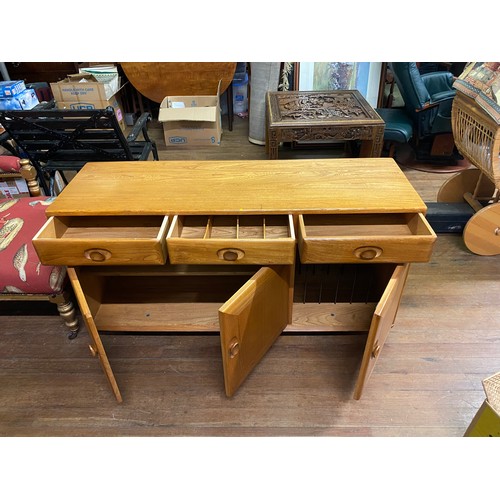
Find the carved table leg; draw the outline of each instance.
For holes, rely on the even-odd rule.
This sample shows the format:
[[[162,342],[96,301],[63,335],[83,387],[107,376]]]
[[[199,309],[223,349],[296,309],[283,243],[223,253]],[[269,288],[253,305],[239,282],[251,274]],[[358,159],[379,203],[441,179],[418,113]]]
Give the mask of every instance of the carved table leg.
[[[76,310],[73,303],[69,298],[69,293],[65,291],[63,293],[49,297],[50,301],[56,304],[60,315],[71,332],[68,336],[69,339],[73,339],[77,336],[79,328],[79,322],[76,314]]]
[[[361,146],[360,157],[380,157],[382,153],[384,130],[384,126],[373,127],[373,132],[371,140],[363,140]]]
[[[268,112],[266,112],[265,135],[265,150],[267,156],[269,153],[269,116]]]
[[[266,146],[268,155],[268,159],[278,159],[278,149],[279,143],[278,134],[276,130],[271,129],[267,131],[266,138]]]

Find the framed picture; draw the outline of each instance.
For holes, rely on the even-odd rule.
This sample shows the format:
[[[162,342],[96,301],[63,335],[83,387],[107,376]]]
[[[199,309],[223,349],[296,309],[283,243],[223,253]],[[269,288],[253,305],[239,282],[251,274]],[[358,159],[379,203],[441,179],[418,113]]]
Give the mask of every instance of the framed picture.
[[[298,75],[298,90],[302,91],[325,90],[344,90],[357,89],[372,107],[377,107],[378,102],[381,78],[381,74],[383,63],[373,62],[299,62],[295,70]]]
[[[280,69],[280,82],[278,86],[278,90],[283,91],[290,91],[299,90],[298,86],[299,62],[282,62]]]

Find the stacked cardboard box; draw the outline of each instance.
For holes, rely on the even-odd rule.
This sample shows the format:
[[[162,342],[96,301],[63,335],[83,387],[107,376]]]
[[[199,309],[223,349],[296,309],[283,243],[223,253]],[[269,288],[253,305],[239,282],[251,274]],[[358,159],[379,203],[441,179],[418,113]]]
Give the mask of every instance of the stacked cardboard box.
[[[126,126],[119,95],[120,87],[120,79],[117,72],[109,72],[105,75],[100,74],[93,71],[90,67],[86,73],[83,69],[81,73],[69,75],[63,80],[50,84],[58,109],[103,109],[110,106],[114,109],[117,120],[122,130],[125,130]]]

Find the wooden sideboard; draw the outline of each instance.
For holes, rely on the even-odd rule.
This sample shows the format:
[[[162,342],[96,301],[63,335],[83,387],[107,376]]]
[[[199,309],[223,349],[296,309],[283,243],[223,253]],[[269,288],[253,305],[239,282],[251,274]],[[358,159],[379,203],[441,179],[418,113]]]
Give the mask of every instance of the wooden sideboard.
[[[33,240],[42,263],[66,265],[90,338],[90,351],[99,359],[117,400],[123,400],[99,332],[220,332],[222,359],[226,394],[231,397],[282,332],[369,332],[354,395],[359,400],[395,318],[411,262],[428,262],[436,237],[425,218],[426,205],[391,158],[245,161],[183,161],[88,163],[47,209],[48,221]]]

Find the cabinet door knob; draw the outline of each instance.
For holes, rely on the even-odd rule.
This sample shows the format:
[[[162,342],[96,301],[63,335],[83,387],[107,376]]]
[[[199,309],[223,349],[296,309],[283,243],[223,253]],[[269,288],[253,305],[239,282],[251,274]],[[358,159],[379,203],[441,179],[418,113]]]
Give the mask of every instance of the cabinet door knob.
[[[95,248],[97,249],[89,249],[84,252],[84,254],[85,258],[94,262],[102,262],[108,260],[111,256],[111,252],[107,251],[108,250],[101,249]]]
[[[370,260],[374,259],[378,257],[382,254],[382,249],[378,247],[360,247],[354,250],[354,255],[358,258],[362,259],[363,260]]]
[[[234,261],[242,259],[244,257],[245,253],[244,251],[240,249],[230,248],[223,248],[225,249],[220,249],[217,253],[219,259],[227,261]]]
[[[94,348],[95,347],[89,344],[88,347],[90,351],[92,356],[97,358],[98,354],[97,350]]]
[[[380,353],[381,349],[381,346],[376,342],[373,349],[371,354],[372,358],[377,358]]]
[[[229,354],[230,358],[233,358],[238,355],[240,349],[240,345],[238,340],[235,336],[230,342],[229,345]]]

